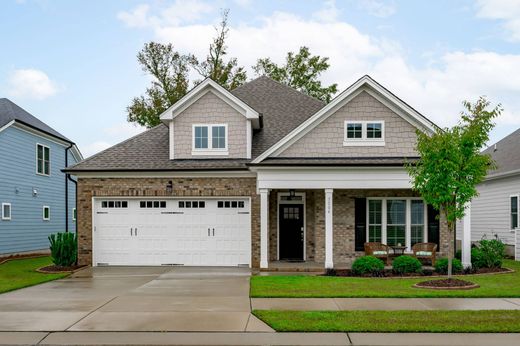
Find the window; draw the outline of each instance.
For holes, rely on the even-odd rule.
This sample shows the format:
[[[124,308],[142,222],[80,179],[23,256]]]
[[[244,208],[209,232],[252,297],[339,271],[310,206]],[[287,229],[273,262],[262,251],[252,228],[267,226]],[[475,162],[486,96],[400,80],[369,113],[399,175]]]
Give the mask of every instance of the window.
[[[50,148],[46,146],[39,144],[37,144],[37,173],[43,175],[50,175]]]
[[[101,207],[104,208],[128,208],[128,201],[102,201],[101,203]]]
[[[394,246],[401,244],[401,245],[405,245],[406,239],[406,200],[387,200],[387,245]]]
[[[368,242],[382,242],[382,200],[369,200],[368,224]]]
[[[198,124],[193,126],[193,144],[192,155],[227,155],[227,124],[218,124],[212,125]]]
[[[345,125],[344,146],[385,146],[384,137],[384,121],[345,121]]]
[[[205,208],[205,201],[179,201],[178,204],[178,208]]]
[[[166,208],[166,201],[140,201],[139,206],[140,204],[140,208]]]
[[[424,231],[425,227],[424,226],[425,222],[424,213],[424,205],[423,201],[419,200],[412,200],[411,203],[411,245],[413,246],[414,244],[424,242]]]
[[[9,203],[2,203],[2,220],[11,220],[11,204]]]
[[[43,220],[48,221],[50,220],[50,207],[48,206],[43,206],[43,212],[42,214]]]
[[[244,208],[245,206],[245,205],[244,201],[217,201],[217,207],[220,208],[234,208],[232,209],[240,208]]]
[[[75,222],[77,218],[77,212],[76,208],[73,208],[72,211],[72,218],[73,222]]]
[[[518,201],[519,197],[517,196],[511,196],[510,199],[510,218],[511,222],[510,222],[512,230],[518,228]]]

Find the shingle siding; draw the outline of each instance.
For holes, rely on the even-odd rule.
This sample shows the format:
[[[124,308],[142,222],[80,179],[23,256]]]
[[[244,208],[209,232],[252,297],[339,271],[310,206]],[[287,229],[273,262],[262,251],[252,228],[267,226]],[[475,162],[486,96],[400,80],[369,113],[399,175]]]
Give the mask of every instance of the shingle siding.
[[[418,155],[415,149],[416,141],[416,129],[409,123],[366,92],[361,93],[288,148],[277,156],[280,157],[389,157],[393,156],[402,157],[413,157]],[[345,120],[356,121],[383,120],[385,124],[385,146],[343,146]]]
[[[0,151],[2,155],[0,162],[0,203],[11,203],[12,209],[12,218],[9,222],[0,220],[0,254],[39,250],[48,248],[47,236],[51,233],[65,231],[65,176],[61,171],[65,165],[65,146],[21,130],[12,126],[0,132]],[[51,163],[51,176],[36,175],[36,142],[50,147]],[[74,184],[69,182],[69,227],[71,231],[75,230],[75,224],[72,220],[72,209],[75,203],[75,191]],[[51,207],[51,221],[42,221],[42,209],[45,204]],[[75,162],[73,156],[69,152],[69,163]],[[37,196],[33,196],[33,188],[38,191]]]
[[[247,158],[246,125],[247,121],[245,117],[230,106],[212,92],[208,92],[180,114],[174,120],[174,151],[175,159],[210,158]],[[192,124],[227,124],[228,128],[228,149],[229,155],[224,156],[220,155],[192,156]]]

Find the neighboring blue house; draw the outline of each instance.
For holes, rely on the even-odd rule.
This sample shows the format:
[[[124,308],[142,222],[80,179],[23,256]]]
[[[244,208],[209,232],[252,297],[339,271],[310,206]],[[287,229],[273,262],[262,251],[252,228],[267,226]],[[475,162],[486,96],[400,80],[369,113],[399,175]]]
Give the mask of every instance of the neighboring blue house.
[[[6,98],[0,98],[0,248],[0,255],[15,253],[31,252],[48,249],[48,235],[55,232],[76,231],[76,183],[60,170],[83,159],[81,154],[73,142],[36,118]]]

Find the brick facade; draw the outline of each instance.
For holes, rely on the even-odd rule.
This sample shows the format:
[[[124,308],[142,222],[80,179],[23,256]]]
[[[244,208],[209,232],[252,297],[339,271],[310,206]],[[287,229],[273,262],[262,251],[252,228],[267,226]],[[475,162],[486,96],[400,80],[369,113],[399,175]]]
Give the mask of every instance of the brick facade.
[[[92,198],[103,196],[131,197],[146,196],[163,196],[167,197],[198,196],[202,197],[225,196],[240,196],[251,197],[252,243],[252,267],[259,267],[260,251],[260,200],[256,192],[256,178],[78,178],[78,204],[77,217],[79,252],[78,256],[79,264],[92,265]],[[166,192],[166,186],[170,180],[174,184],[172,193]]]

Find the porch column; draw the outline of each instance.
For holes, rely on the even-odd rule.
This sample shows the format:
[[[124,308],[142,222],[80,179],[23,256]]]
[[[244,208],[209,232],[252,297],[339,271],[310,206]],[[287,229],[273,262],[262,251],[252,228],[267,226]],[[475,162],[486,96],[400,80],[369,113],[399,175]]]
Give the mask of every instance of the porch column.
[[[268,268],[268,256],[269,236],[268,232],[269,226],[269,204],[268,206],[269,198],[269,189],[259,189],[260,197],[261,197],[260,204],[260,268]]]
[[[325,268],[333,268],[333,189],[325,189]]]
[[[471,268],[471,202],[468,202],[465,207],[465,215],[463,219],[462,245],[462,264],[464,268]]]

